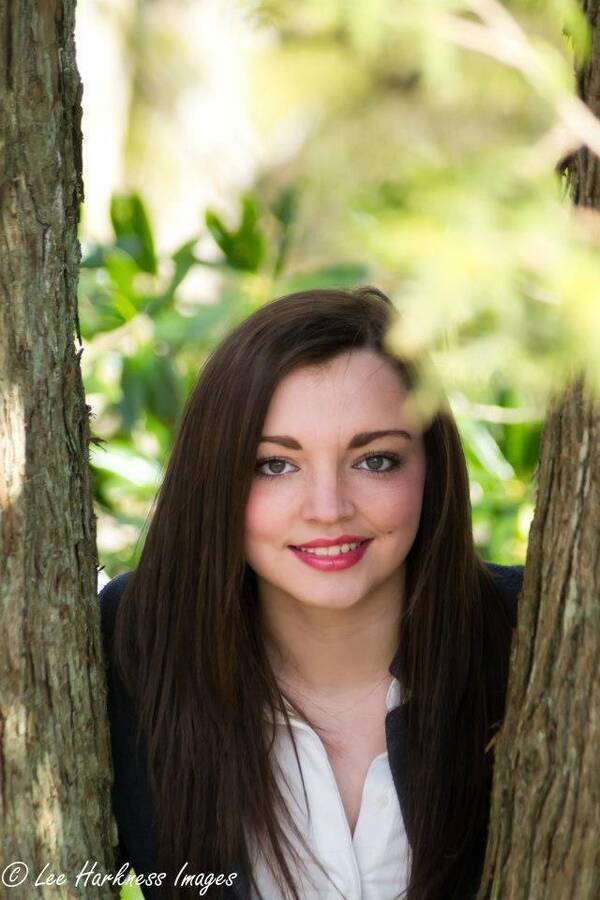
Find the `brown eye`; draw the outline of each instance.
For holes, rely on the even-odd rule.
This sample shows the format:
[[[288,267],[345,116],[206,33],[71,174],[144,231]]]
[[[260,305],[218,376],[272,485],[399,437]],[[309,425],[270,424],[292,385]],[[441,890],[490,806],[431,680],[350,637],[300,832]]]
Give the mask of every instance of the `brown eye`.
[[[290,465],[293,465],[286,460],[279,458],[271,458],[258,460],[255,472],[260,476],[270,477],[272,478],[277,476],[291,474],[285,471],[285,466]]]
[[[355,468],[359,468],[377,474],[386,474],[398,468],[403,464],[403,460],[395,454],[391,453],[372,453],[365,457],[356,464]]]
[[[280,474],[284,471],[286,463],[281,460],[272,460],[265,464],[270,468],[270,474]]]

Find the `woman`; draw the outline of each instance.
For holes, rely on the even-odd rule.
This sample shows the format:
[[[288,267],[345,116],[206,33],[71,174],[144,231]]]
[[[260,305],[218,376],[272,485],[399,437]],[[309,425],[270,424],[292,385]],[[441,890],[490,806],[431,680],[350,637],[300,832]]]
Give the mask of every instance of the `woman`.
[[[144,896],[296,897],[430,900],[474,897],[480,880],[486,839],[493,757],[490,742],[502,722],[510,647],[522,570],[482,563],[472,539],[467,471],[456,427],[445,406],[430,422],[421,421],[414,401],[415,370],[386,349],[386,334],[394,311],[388,299],[373,287],[352,291],[315,289],[281,298],[256,311],[224,340],[208,361],[187,404],[137,570],[112,581],[101,594],[105,650],[109,665],[109,713],[115,774],[114,809],[119,831],[119,854],[138,874],[163,873],[159,889],[144,881]]]

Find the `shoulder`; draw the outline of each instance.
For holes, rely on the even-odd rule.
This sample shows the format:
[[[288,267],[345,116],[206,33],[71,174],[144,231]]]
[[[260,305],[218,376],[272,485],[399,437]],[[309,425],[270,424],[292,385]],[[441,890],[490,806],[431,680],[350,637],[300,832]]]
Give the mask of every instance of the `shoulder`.
[[[100,609],[101,630],[104,660],[107,676],[108,698],[108,709],[112,727],[116,725],[122,726],[124,720],[134,719],[133,710],[128,696],[117,669],[113,641],[118,611],[123,592],[132,572],[126,572],[115,577],[104,586],[99,593],[98,598]]]
[[[98,597],[100,605],[102,634],[105,639],[111,637],[114,630],[115,619],[121,596],[129,578],[133,572],[126,572],[115,577],[106,584],[104,586],[99,593]]]
[[[488,573],[492,578],[504,603],[507,612],[513,628],[516,627],[517,619],[517,608],[519,596],[522,588],[524,568],[522,565],[509,566],[505,566],[486,561],[483,563]]]
[[[112,806],[118,830],[119,843],[118,858],[131,864],[138,875],[156,871],[156,812],[147,769],[146,742],[140,732],[135,708],[118,675],[113,661],[112,642],[116,616],[122,594],[131,572],[126,572],[114,578],[102,588],[99,594],[102,636],[106,663],[107,679],[107,707],[114,778],[112,796]],[[151,889],[144,886],[144,897],[153,897],[158,895]]]

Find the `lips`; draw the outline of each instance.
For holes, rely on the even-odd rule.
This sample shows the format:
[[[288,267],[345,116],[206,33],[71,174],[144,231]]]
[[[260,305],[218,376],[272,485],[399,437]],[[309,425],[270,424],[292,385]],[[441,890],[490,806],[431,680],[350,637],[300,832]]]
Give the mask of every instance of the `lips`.
[[[308,566],[322,572],[335,572],[352,567],[358,563],[365,554],[373,539],[361,539],[360,542],[356,541],[348,541],[345,543],[360,543],[354,549],[347,552],[340,553],[333,556],[323,555],[318,555],[314,553],[306,552],[306,549],[299,549],[298,547],[290,546],[291,551],[299,561]]]

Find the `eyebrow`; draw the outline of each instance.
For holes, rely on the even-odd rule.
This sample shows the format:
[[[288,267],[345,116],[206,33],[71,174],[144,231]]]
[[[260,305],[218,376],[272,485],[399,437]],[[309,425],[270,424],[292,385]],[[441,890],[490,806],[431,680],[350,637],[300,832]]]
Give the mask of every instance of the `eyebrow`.
[[[371,442],[379,438],[391,436],[399,436],[412,441],[412,435],[404,429],[387,429],[378,431],[362,432],[355,434],[348,444],[348,449],[354,449],[362,447]],[[267,442],[277,444],[293,450],[303,450],[301,444],[295,439],[286,435],[275,435],[271,436],[263,435],[259,442]]]

